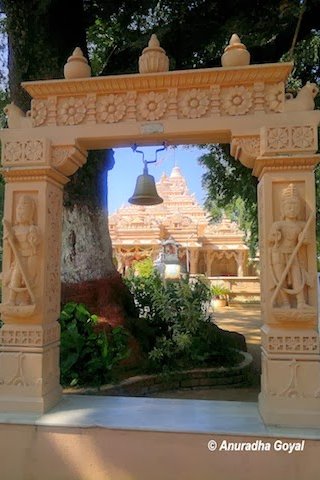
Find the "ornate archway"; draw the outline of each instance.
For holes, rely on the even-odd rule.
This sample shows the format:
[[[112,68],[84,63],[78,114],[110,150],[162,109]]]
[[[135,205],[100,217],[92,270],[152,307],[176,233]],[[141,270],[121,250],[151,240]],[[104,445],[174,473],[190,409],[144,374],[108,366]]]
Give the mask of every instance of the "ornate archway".
[[[266,423],[320,426],[320,367],[317,298],[314,168],[318,161],[317,148],[317,129],[320,119],[320,111],[313,111],[316,87],[310,83],[303,87],[295,99],[285,100],[285,82],[292,69],[292,63],[239,66],[236,60],[233,66],[199,70],[166,72],[166,64],[157,63],[161,72],[151,73],[147,61],[141,74],[29,82],[22,85],[33,98],[30,115],[26,116],[14,105],[8,106],[9,128],[1,131],[3,172],[6,183],[5,191],[2,319],[5,323],[0,332],[0,411],[46,411],[59,401],[61,394],[59,383],[59,340],[60,278],[62,191],[70,176],[87,161],[87,150],[130,145],[136,141],[141,145],[161,144],[164,139],[172,144],[230,142],[232,154],[259,178],[258,196],[263,328],[262,333],[262,389],[259,401],[260,412]]]

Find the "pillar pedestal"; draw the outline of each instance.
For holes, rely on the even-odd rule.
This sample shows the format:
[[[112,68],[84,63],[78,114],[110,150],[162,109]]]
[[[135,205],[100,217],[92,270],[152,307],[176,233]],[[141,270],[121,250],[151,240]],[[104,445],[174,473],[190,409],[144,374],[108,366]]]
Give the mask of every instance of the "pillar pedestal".
[[[59,358],[60,326],[57,320],[60,314],[60,272],[61,254],[62,188],[67,179],[50,167],[45,166],[40,168],[13,170],[5,172],[6,185],[5,190],[3,276],[1,313],[4,324],[0,330],[0,412],[31,412],[41,414],[53,407],[61,397]],[[48,160],[47,152],[43,151],[44,161]]]
[[[283,157],[272,161],[260,158],[260,182],[258,188],[259,212],[259,230],[261,267],[261,301],[263,325],[262,330],[262,363],[261,392],[259,396],[259,409],[264,422],[269,425],[300,427],[320,427],[320,357],[317,306],[317,281],[315,227],[315,198],[313,169],[318,158]]]
[[[37,413],[44,413],[59,401],[62,392],[59,382],[59,349],[60,327],[57,321],[47,325],[35,325],[5,324],[0,331],[0,411],[21,411]]]

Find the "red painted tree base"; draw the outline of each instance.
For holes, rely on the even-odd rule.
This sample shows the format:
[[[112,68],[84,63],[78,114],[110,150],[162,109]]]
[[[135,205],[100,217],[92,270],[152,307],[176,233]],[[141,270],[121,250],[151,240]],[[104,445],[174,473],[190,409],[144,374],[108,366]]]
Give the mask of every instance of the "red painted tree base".
[[[130,293],[124,284],[121,275],[117,272],[105,278],[81,282],[76,284],[62,284],[61,303],[64,304],[72,301],[85,304],[90,313],[98,315],[102,324],[106,323],[113,327],[125,324],[126,314],[132,315],[134,311],[133,300]]]

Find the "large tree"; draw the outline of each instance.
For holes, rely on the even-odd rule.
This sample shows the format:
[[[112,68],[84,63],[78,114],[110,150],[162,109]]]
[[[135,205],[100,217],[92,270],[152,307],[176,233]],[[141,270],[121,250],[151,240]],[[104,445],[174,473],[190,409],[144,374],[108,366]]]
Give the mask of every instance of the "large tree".
[[[112,251],[110,238],[107,227],[106,198],[107,171],[114,165],[112,151],[105,152],[90,152],[87,165],[73,176],[64,193],[62,279],[63,284],[62,295],[64,301],[73,298],[87,301],[91,307],[103,314],[107,311],[108,297],[106,291],[111,276],[115,277],[115,270],[112,261]],[[88,25],[85,17],[84,2],[80,0],[71,0],[67,2],[60,0],[16,1],[4,0],[1,4],[6,16],[6,24],[8,40],[9,90],[11,100],[24,110],[28,110],[30,106],[30,99],[20,85],[23,81],[40,79],[63,78],[63,67],[68,57],[76,46],[80,46],[87,56],[86,29]],[[117,313],[117,309],[113,309],[113,314]]]

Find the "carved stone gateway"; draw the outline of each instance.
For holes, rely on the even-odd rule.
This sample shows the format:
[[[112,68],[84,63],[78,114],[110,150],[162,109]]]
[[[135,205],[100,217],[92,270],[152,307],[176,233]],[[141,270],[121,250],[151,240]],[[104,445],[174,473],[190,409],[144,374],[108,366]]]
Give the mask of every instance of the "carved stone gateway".
[[[319,160],[317,130],[320,119],[320,112],[313,110],[317,87],[311,83],[303,87],[296,98],[285,99],[285,83],[293,64],[247,65],[249,57],[237,36],[232,38],[231,47],[224,53],[224,67],[208,69],[168,72],[164,54],[154,37],[144,55],[142,74],[87,78],[90,69],[83,70],[84,61],[78,56],[67,79],[24,83],[24,87],[32,97],[31,112],[25,116],[14,104],[7,107],[9,129],[1,131],[3,173],[6,181],[4,223],[3,297],[0,308],[4,325],[0,331],[0,410],[44,412],[60,400],[61,390],[59,386],[59,335],[60,281],[62,190],[70,175],[85,163],[88,150],[120,146],[161,144],[165,140],[171,144],[231,142],[231,153],[259,178],[258,198],[263,328],[262,333],[262,389],[259,400],[259,408],[264,421],[269,424],[300,426],[320,426],[320,361],[317,300],[314,169]],[[82,68],[77,78],[77,61]]]

